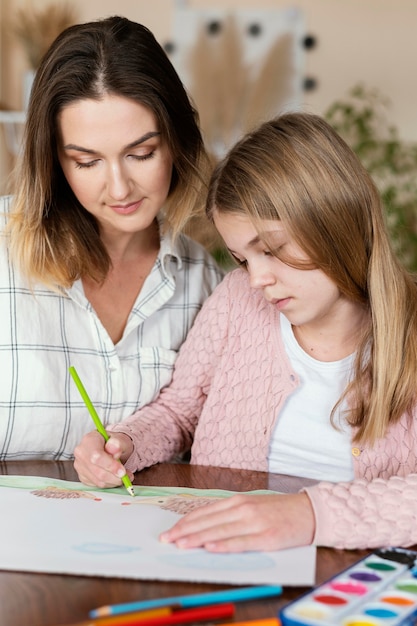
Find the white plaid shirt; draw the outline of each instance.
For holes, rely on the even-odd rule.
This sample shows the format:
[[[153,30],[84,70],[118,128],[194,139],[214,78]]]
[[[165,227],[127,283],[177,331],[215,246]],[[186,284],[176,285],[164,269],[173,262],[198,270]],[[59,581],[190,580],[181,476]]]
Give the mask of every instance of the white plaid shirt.
[[[117,423],[156,397],[162,387],[169,383],[177,353],[203,302],[221,280],[223,274],[203,247],[183,235],[173,244],[169,236],[164,236],[157,259],[132,309],[122,338],[115,346],[83,293],[82,283],[78,281],[61,295],[39,285],[32,291],[9,261],[3,238],[0,242],[0,459],[72,459],[75,447],[84,434],[94,429],[94,424],[69,373],[70,364],[75,367],[104,425]],[[0,212],[7,214],[10,197],[2,197],[0,201]]]

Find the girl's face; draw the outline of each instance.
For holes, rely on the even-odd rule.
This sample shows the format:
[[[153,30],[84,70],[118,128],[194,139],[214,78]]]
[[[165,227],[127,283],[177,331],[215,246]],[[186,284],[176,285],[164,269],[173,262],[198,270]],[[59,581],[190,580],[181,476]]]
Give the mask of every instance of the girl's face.
[[[308,270],[291,267],[273,255],[270,250],[262,241],[252,222],[245,216],[238,214],[221,214],[215,210],[214,215],[215,225],[230,252],[240,265],[244,266],[249,273],[251,286],[256,289],[261,289],[266,300],[283,313],[294,326],[317,327],[345,316],[352,305],[339,291],[336,285],[323,271],[316,269]],[[282,250],[285,256],[297,260],[308,261],[307,257],[291,238],[280,220],[264,220],[263,229],[272,243],[271,249]]]
[[[172,158],[167,147],[162,141],[154,114],[147,108],[133,100],[115,95],[106,95],[100,100],[87,99],[76,101],[63,109],[58,116],[58,150],[59,160],[65,176],[75,195],[83,207],[97,219],[101,232],[113,236],[118,233],[134,233],[148,229],[166,200],[171,182],[172,168]]]

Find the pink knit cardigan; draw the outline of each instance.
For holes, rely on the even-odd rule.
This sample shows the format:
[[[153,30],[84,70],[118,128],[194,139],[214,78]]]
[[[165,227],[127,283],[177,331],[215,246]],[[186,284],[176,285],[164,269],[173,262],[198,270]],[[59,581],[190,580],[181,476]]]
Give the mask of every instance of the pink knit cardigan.
[[[131,470],[136,471],[156,463],[171,460],[174,455],[191,447],[191,463],[267,471],[269,444],[273,428],[285,400],[298,384],[298,379],[288,360],[281,337],[278,310],[264,299],[261,292],[250,288],[247,272],[239,269],[228,274],[204,304],[178,356],[171,384],[163,389],[156,401],[109,429],[126,433],[134,440],[135,450],[125,466]],[[339,484],[322,482],[306,489],[314,508],[316,519],[315,544],[345,548],[360,548],[387,545],[410,545],[417,542],[417,473],[417,435],[416,431],[417,419],[409,420],[404,416],[372,449],[352,445],[353,464],[356,479],[350,483]]]

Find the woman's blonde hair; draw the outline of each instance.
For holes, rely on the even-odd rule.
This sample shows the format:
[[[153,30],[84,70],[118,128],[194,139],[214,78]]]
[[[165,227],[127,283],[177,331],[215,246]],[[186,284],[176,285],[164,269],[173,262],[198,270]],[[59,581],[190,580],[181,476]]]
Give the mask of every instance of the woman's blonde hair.
[[[194,211],[202,210],[209,166],[198,122],[198,115],[191,103],[180,79],[163,49],[146,27],[122,17],[115,16],[101,20],[70,26],[58,36],[45,55],[36,74],[29,103],[22,154],[14,175],[15,196],[7,230],[9,236],[11,257],[31,281],[39,281],[52,287],[67,287],[80,277],[87,275],[99,280],[104,279],[110,267],[110,260],[99,236],[96,220],[78,202],[64,176],[57,155],[57,118],[63,108],[80,99],[100,99],[106,94],[114,94],[134,100],[150,109],[155,116],[162,138],[168,147],[173,160],[173,170],[170,190],[164,210],[164,228],[170,228],[175,236],[183,229]]]
[[[282,220],[296,243],[306,252],[311,263],[308,267],[317,267],[333,280],[342,294],[365,308],[369,313],[369,324],[359,342],[353,379],[340,400],[348,395],[350,409],[347,420],[355,429],[355,441],[373,443],[385,434],[389,425],[405,414],[411,415],[416,400],[417,370],[417,290],[415,281],[398,262],[388,237],[380,195],[373,181],[355,154],[327,122],[318,116],[302,113],[288,113],[265,123],[242,139],[216,168],[211,179],[205,211],[211,220],[215,211],[221,213],[244,213],[258,226],[260,220]],[[281,259],[291,264],[291,259]]]

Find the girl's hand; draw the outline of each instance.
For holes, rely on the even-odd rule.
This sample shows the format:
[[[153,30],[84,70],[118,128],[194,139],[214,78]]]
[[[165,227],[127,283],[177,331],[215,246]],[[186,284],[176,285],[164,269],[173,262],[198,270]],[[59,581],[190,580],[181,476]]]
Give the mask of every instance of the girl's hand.
[[[175,543],[179,548],[191,548],[202,547],[211,552],[239,552],[253,550],[269,551],[311,544],[315,533],[315,518],[309,498],[304,492],[295,494],[247,495],[237,495],[197,509],[186,515],[168,531],[160,535],[161,542]]]
[[[111,433],[109,439],[106,443],[101,435],[96,430],[86,434],[74,451],[74,467],[78,474],[79,480],[85,484],[91,486],[96,486],[102,488],[108,488],[118,486],[122,483],[121,478],[127,473],[130,479],[133,480],[133,474],[126,471],[123,465],[121,464],[120,459],[127,459],[133,451],[133,443],[129,436],[122,433]]]

